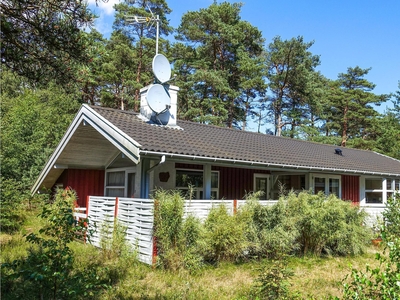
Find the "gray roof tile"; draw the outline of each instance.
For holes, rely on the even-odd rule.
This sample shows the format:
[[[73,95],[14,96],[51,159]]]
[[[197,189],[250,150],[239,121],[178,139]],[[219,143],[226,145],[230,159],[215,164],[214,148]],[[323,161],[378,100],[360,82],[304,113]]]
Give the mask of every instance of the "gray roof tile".
[[[141,151],[147,151],[185,155],[208,158],[214,158],[264,164],[287,165],[302,168],[308,168],[345,170],[356,173],[365,173],[390,174],[394,176],[400,176],[400,161],[371,151],[343,148],[343,156],[335,154],[335,150],[338,146],[322,144],[294,139],[213,126],[178,120],[177,125],[183,129],[175,129],[149,124],[139,119],[137,113],[93,106],[92,109],[119,128],[136,141],[142,145]]]

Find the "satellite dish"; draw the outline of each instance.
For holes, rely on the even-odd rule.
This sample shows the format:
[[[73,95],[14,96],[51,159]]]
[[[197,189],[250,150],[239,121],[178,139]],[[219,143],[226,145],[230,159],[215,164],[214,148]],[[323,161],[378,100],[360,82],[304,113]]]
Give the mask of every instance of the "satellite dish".
[[[156,54],[153,59],[152,66],[153,72],[157,79],[162,83],[164,83],[170,80],[171,74],[171,68],[170,64],[168,60],[165,56],[161,54]]]
[[[149,106],[152,111],[153,111],[157,114],[159,114],[170,108],[171,101],[169,93],[165,90],[164,86],[160,84],[153,84],[148,88],[146,99]]]

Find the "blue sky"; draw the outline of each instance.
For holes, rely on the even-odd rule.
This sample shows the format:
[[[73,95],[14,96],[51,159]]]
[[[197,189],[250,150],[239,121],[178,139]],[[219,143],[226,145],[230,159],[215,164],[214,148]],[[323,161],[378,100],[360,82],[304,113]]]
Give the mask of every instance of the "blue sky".
[[[377,85],[373,92],[377,94],[387,94],[397,91],[400,78],[400,0],[387,0],[383,1],[373,0],[289,0],[285,1],[255,0],[242,0],[243,6],[241,12],[241,18],[261,30],[267,46],[271,42],[272,38],[279,35],[283,39],[289,39],[299,36],[303,36],[305,41],[314,41],[314,45],[309,49],[313,54],[320,55],[321,64],[317,69],[325,76],[331,79],[336,79],[339,73],[346,73],[348,67],[372,68],[365,78]],[[167,0],[168,5],[173,10],[169,17],[171,27],[179,27],[182,15],[189,11],[193,11],[205,8],[212,4],[214,0]],[[91,6],[99,17],[94,26],[107,38],[112,31],[113,11],[112,7],[119,0],[110,0],[106,3],[100,2],[98,7],[93,5],[94,0],[89,0]],[[382,112],[387,105],[377,109]],[[238,1],[228,1],[233,3]]]

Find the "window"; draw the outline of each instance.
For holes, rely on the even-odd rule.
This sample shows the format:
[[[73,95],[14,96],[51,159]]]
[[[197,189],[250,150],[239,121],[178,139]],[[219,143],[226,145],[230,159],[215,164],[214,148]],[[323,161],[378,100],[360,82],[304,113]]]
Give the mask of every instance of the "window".
[[[264,194],[260,196],[260,200],[266,200],[270,198],[269,195],[269,175],[265,174],[254,174],[254,190],[255,192],[260,191],[264,192],[262,193]]]
[[[111,170],[106,170],[105,191],[105,195],[109,197],[133,197],[135,190],[135,174],[132,170],[124,169],[113,170],[109,169]]]
[[[388,198],[393,196],[396,190],[399,190],[400,186],[400,179],[383,178],[365,178],[365,203],[370,204],[385,204]]]
[[[295,174],[291,175],[285,174],[281,174],[283,175],[275,175],[272,177],[273,183],[272,181],[271,199],[277,200],[280,196],[282,193],[286,193],[292,190],[296,192],[299,192],[305,189],[306,189],[305,176],[304,174]]]
[[[339,199],[341,196],[341,177],[336,175],[314,174],[313,177],[313,185],[314,193],[317,194],[318,192],[322,192],[327,195],[333,194],[337,196]]]
[[[190,197],[190,195],[192,199],[204,199],[203,191],[204,183],[203,171],[187,170],[176,170],[176,183],[175,185],[177,189],[183,192],[184,197]],[[219,172],[215,171],[211,171],[211,198],[218,199],[219,191]],[[189,194],[192,192],[192,195]]]

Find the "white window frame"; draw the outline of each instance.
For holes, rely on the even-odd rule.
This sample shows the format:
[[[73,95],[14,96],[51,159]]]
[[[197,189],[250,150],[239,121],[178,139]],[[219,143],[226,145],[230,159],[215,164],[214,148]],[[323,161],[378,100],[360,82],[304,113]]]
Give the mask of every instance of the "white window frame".
[[[127,168],[113,168],[107,169],[105,170],[104,189],[104,195],[108,196],[107,195],[107,190],[112,189],[119,189],[123,188],[124,190],[124,196],[122,197],[130,197],[130,194],[129,196],[127,195],[128,191],[128,174],[133,173],[137,174],[136,173],[136,167],[131,167]],[[124,185],[122,186],[111,186],[107,185],[107,181],[108,173],[112,173],[114,172],[125,172],[124,177]],[[137,180],[135,175],[135,181]],[[136,186],[136,181],[135,184]]]
[[[362,204],[366,206],[386,206],[388,193],[393,193],[391,194],[395,195],[395,192],[400,190],[400,180],[395,178],[386,178],[369,176],[365,176],[363,179],[363,183],[364,191],[363,195]],[[376,193],[381,193],[382,197],[382,202],[380,203],[367,203],[366,194],[367,192]],[[366,184],[366,180],[380,180],[381,182],[381,188],[379,189],[367,189]],[[387,188],[387,184],[389,180],[391,183],[391,188],[389,189]],[[396,185],[396,180],[398,184]]]
[[[256,179],[259,178],[266,178],[267,180],[267,184],[265,194],[265,199],[268,200],[271,198],[271,193],[270,189],[271,189],[270,179],[271,175],[269,174],[258,173],[254,173],[253,178],[253,188],[254,192],[257,192]]]
[[[203,186],[199,187],[196,187],[193,189],[195,194],[195,199],[204,199],[204,185],[205,181],[204,176],[204,170],[202,169],[192,169],[182,168],[178,168],[176,169],[175,170],[175,188],[181,191],[186,192],[188,191],[188,187],[185,187],[177,186],[176,177],[177,179],[177,172],[183,171],[184,172],[194,172],[201,173],[203,177]],[[218,171],[212,170],[211,173],[217,174],[218,179],[217,180],[217,187],[215,188],[211,187],[211,196],[212,194],[217,195],[215,199],[219,199],[219,190],[220,176],[220,172]],[[203,197],[200,197],[201,194],[203,194]]]
[[[338,198],[342,199],[342,188],[341,175],[337,175],[322,173],[311,173],[310,176],[311,176],[311,180],[310,181],[313,192],[315,195],[315,177],[322,178],[326,179],[325,180],[325,189],[324,194],[326,195],[330,195],[329,190],[329,179],[338,179],[339,181],[339,188],[338,186],[339,193]]]

